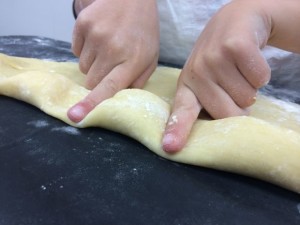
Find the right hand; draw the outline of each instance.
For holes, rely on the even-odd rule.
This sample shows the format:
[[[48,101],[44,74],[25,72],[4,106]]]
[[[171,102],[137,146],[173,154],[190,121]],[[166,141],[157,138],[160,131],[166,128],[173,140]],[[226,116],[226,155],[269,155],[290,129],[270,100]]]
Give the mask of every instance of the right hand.
[[[72,46],[74,54],[79,57],[79,65],[80,69],[86,76],[86,88],[92,90],[89,95],[69,109],[68,116],[73,122],[80,122],[93,108],[104,100],[113,96],[117,92],[127,87],[141,88],[155,69],[157,65],[159,50],[159,26],[156,0],[149,0],[145,1],[135,0],[96,0],[79,13],[74,29]]]

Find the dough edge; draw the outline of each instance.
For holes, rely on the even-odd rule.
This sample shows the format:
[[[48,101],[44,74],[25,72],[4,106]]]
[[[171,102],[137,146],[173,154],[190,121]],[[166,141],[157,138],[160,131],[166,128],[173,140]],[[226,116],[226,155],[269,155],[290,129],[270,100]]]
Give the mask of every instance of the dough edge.
[[[210,121],[198,120],[194,126],[187,145],[182,151],[176,154],[166,154],[161,147],[161,140],[163,131],[170,113],[170,105],[156,95],[144,90],[128,89],[121,91],[95,108],[80,124],[74,124],[66,116],[67,109],[90,92],[80,85],[80,81],[76,82],[71,81],[69,76],[65,77],[59,73],[39,70],[32,68],[24,71],[22,61],[31,63],[30,59],[26,59],[4,56],[0,56],[0,61],[4,58],[10,62],[12,58],[15,67],[19,67],[22,72],[12,76],[1,74],[0,83],[0,94],[9,96],[29,103],[36,106],[46,113],[59,119],[73,126],[81,127],[98,126],[124,134],[135,139],[160,156],[174,161],[217,169],[245,175],[268,181],[296,192],[300,193],[300,133],[290,129],[280,127],[259,119],[250,117],[237,117]],[[63,63],[49,62],[57,68],[70,66],[70,63]],[[64,93],[66,101],[61,102],[61,98],[57,98],[57,93]],[[33,60],[34,63],[42,64],[45,62]],[[166,68],[159,68],[158,70],[173,70]],[[41,88],[41,84],[46,84],[45,88]],[[69,69],[73,69],[72,65]]]

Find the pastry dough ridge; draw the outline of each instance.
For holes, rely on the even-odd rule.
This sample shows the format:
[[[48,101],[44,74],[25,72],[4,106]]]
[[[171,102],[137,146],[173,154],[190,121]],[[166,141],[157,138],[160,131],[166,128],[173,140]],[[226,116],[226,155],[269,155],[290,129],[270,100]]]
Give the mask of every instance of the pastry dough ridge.
[[[0,53],[0,94],[24,101],[36,106],[46,113],[76,127],[101,127],[115,131],[131,137],[135,139],[160,156],[179,162],[237,173],[265,180],[296,192],[300,194],[300,106],[296,104],[282,101],[267,96],[259,95],[250,116],[233,117],[220,120],[211,120],[201,116],[194,125],[187,144],[183,150],[176,154],[166,154],[161,147],[161,140],[170,112],[170,108],[176,88],[176,83],[180,70],[172,68],[160,67],[155,71],[143,90],[137,89],[128,89],[120,91],[113,97],[102,102],[82,121],[76,124],[69,120],[67,116],[67,109],[86,96],[90,91],[84,88],[84,75],[79,71],[76,63],[66,62],[62,63],[8,56]]]

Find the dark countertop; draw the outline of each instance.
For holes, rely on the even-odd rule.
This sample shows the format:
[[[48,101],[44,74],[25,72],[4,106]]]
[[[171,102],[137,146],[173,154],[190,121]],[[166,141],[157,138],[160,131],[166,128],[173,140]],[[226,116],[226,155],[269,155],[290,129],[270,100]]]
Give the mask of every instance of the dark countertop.
[[[176,225],[193,225],[252,224],[293,225],[300,224],[300,195],[294,193],[265,182],[242,176],[204,168],[175,163],[164,159],[154,154],[141,144],[125,136],[99,128],[78,129],[69,126],[60,121],[45,114],[31,105],[0,95],[0,225],[31,224],[29,225],[42,224],[76,225],[103,224],[131,225],[135,224]],[[64,61],[77,61],[70,51],[70,44],[45,38],[20,36],[0,37],[0,52],[12,55]]]

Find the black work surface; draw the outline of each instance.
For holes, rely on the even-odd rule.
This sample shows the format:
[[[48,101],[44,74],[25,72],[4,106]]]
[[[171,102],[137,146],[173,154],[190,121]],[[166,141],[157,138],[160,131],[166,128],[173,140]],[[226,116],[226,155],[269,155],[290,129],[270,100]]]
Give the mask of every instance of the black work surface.
[[[112,224],[119,225],[149,224],[200,225],[244,224],[300,225],[300,196],[271,184],[246,177],[208,169],[175,163],[157,156],[137,142],[125,136],[99,128],[77,129],[45,114],[31,105],[6,97],[0,96],[0,225],[28,224],[32,225],[39,224],[72,224]],[[12,55],[53,59],[60,61],[75,60],[70,51],[70,44],[38,37],[13,37],[0,37],[0,52]]]

